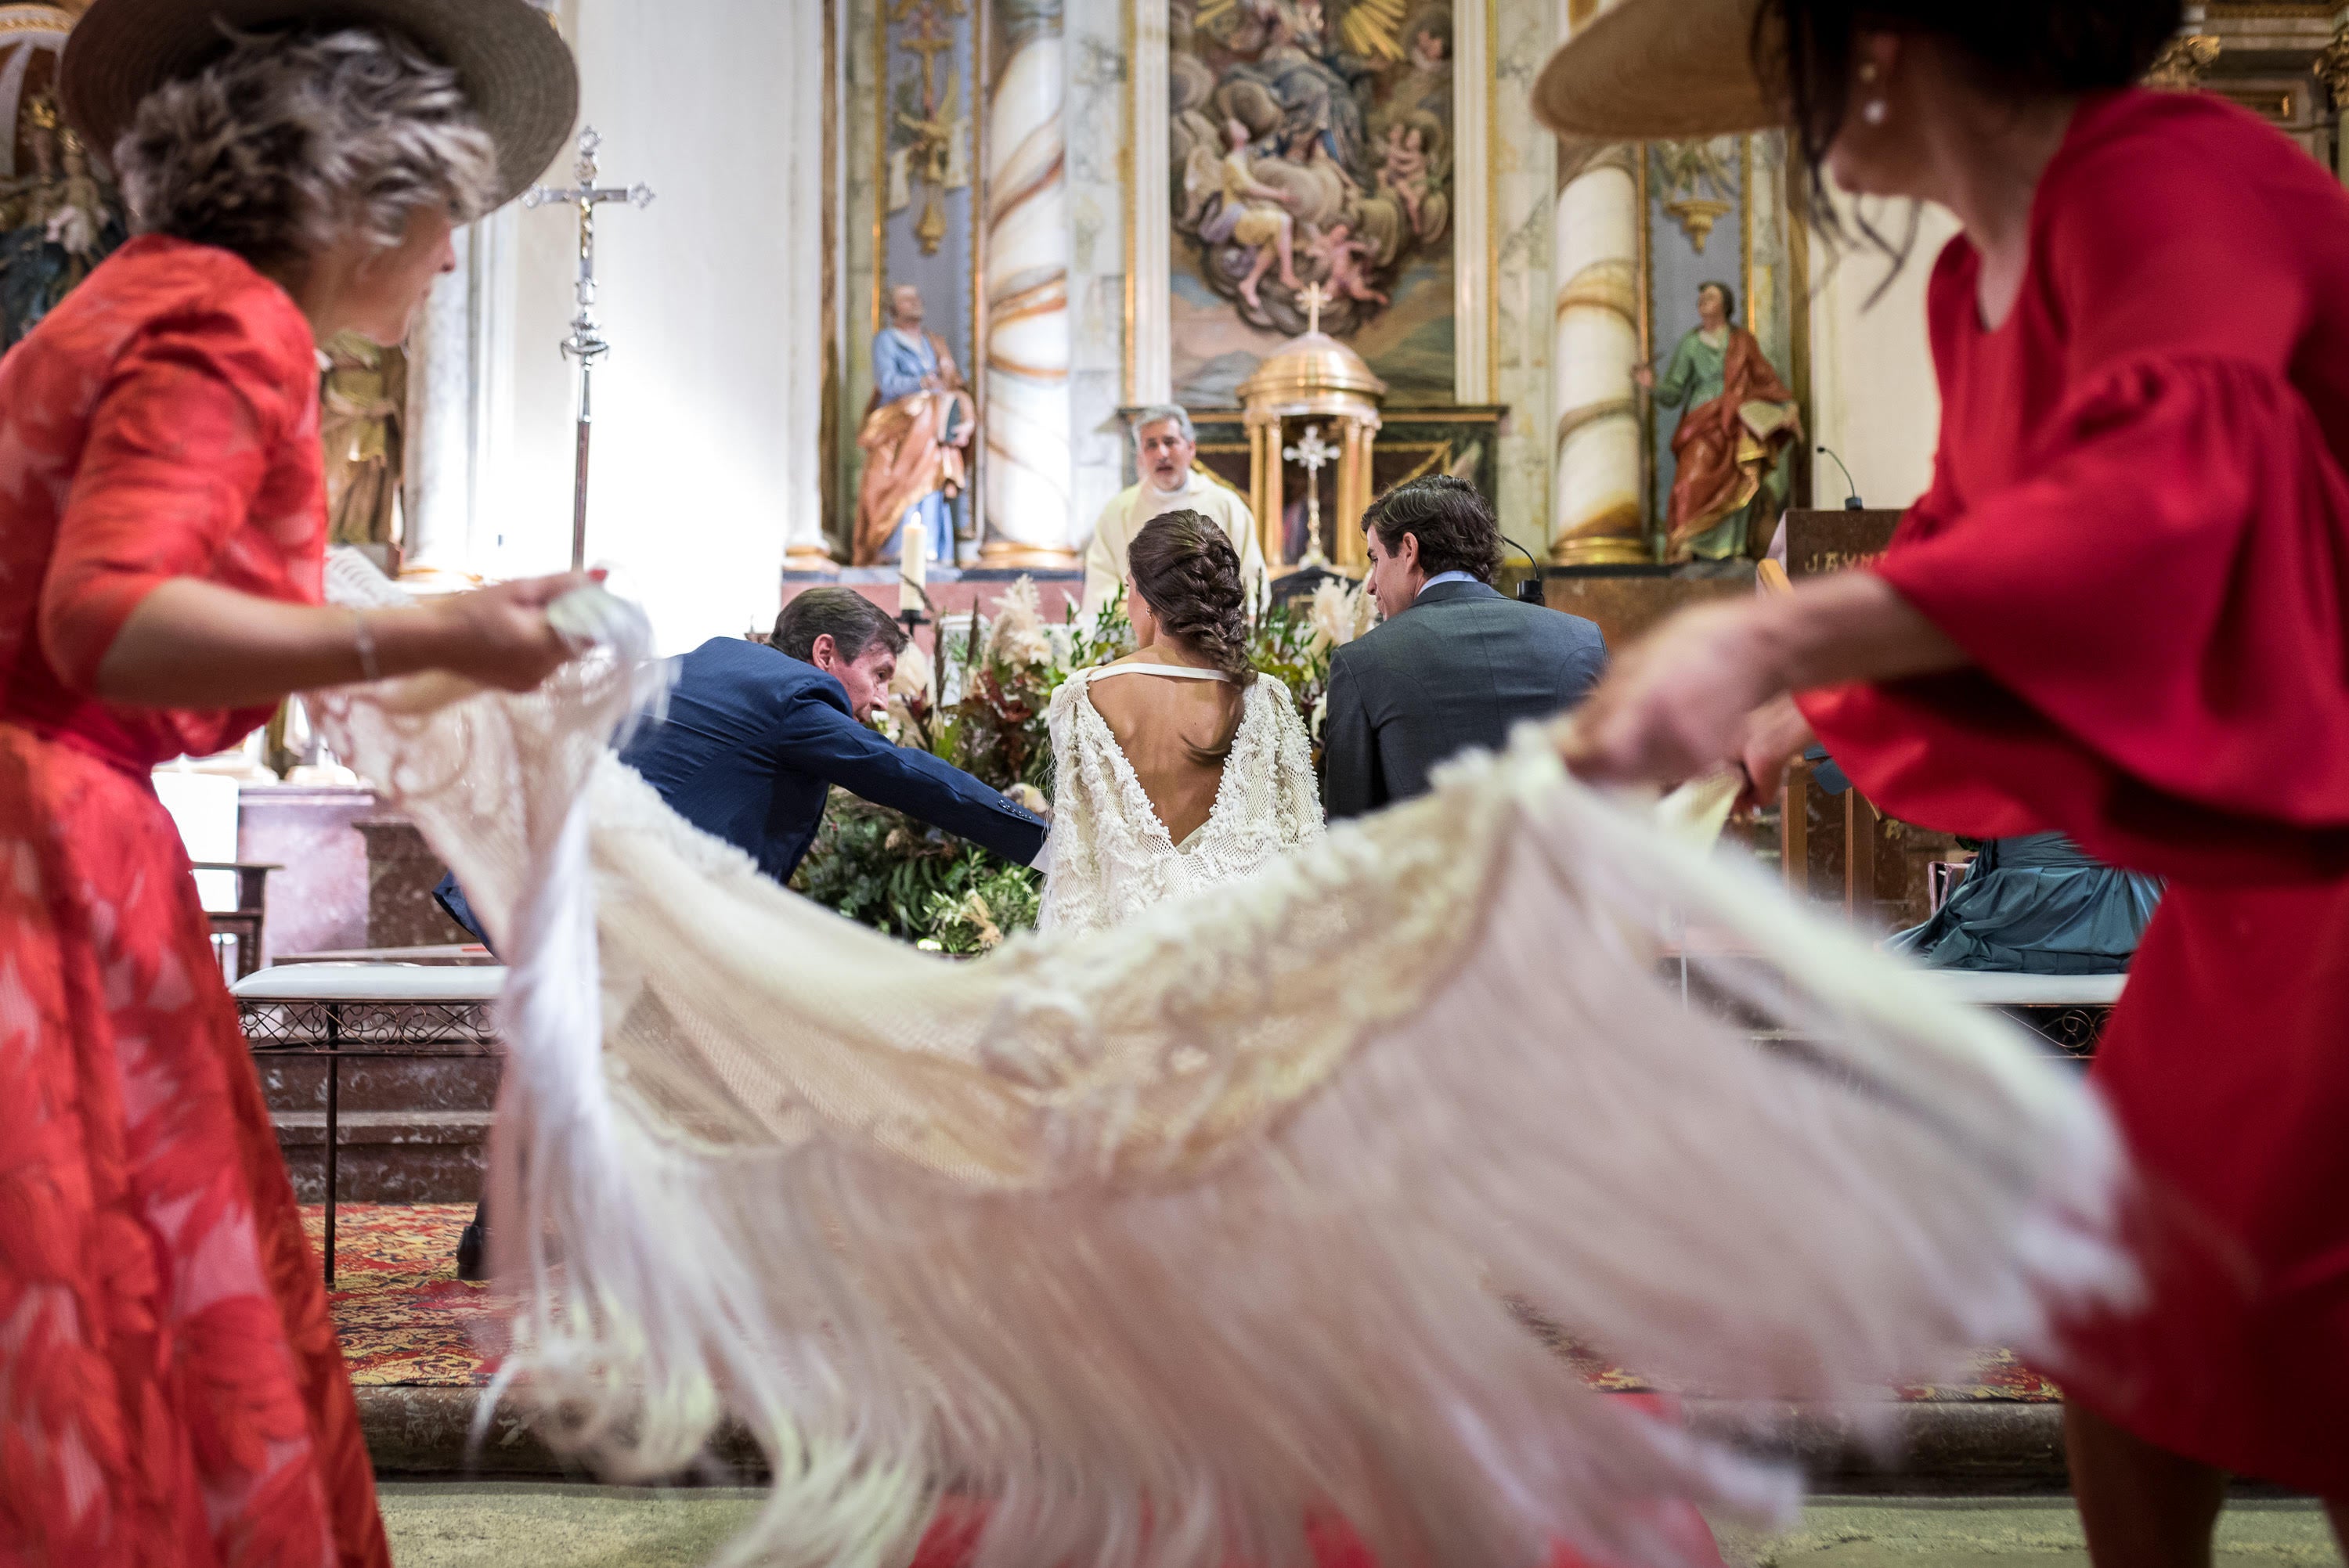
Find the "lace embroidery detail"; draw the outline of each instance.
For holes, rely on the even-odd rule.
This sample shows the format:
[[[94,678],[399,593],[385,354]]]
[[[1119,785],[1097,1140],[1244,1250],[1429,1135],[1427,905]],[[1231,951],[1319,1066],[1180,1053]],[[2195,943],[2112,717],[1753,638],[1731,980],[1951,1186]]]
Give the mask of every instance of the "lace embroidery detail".
[[[1267,1560],[1302,1561],[1301,1521],[1326,1511],[1383,1561],[1534,1561],[1550,1540],[1584,1537],[1619,1561],[1673,1562],[1646,1526],[1646,1499],[1681,1496],[1757,1521],[1796,1501],[1797,1484],[1697,1435],[1628,1415],[1588,1389],[1486,1294],[1503,1289],[1652,1375],[1744,1401],[1849,1398],[1880,1382],[1938,1382],[1967,1345],[2047,1346],[2052,1311],[2126,1299],[2127,1263],[2110,1241],[2123,1161],[2095,1099],[1988,1018],[1566,776],[1543,730],[1438,769],[1433,794],[1319,834],[1302,727],[1272,682],[1251,699],[1214,840],[1139,858],[1190,886],[1111,928],[1020,935],[968,964],[922,954],[792,894],[672,813],[601,744],[636,701],[642,627],[522,696],[413,677],[327,695],[320,722],[449,858],[515,965],[500,1014],[511,1053],[492,1162],[521,1297],[500,1385],[547,1414],[539,1430],[626,1477],[683,1469],[730,1413],[759,1434],[776,1489],[740,1554],[821,1563],[910,1561],[944,1473],[1037,1505],[992,1514],[981,1549],[988,1561],[1208,1568],[1247,1541]],[[1139,822],[1071,691],[1055,712],[1070,847],[1099,903],[1126,901]],[[1655,938],[1689,922],[1723,932],[1736,958],[1688,962],[1733,1023],[1659,980]],[[1833,1222],[1837,1267],[1789,1264],[1783,1240]],[[1203,886],[1200,851],[1263,854],[1253,877]],[[1803,1057],[1751,1047],[1749,1016],[1809,1042]],[[398,591],[336,576],[339,603]]]
[[[1089,696],[1091,670],[1078,673],[1056,692],[1049,716],[1056,779],[1051,866],[1042,900],[1040,924],[1046,930],[1086,931],[1123,923],[1153,905],[1201,887],[1247,877],[1282,851],[1321,836],[1324,820],[1311,769],[1309,742],[1284,684],[1264,675],[1242,691],[1242,715],[1207,819],[1176,844],[1160,820],[1130,761]]]

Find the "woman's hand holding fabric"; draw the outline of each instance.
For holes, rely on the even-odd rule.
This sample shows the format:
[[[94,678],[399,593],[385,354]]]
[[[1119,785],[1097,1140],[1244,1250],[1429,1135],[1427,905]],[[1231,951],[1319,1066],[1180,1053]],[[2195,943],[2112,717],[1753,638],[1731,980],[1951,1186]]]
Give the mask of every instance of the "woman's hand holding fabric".
[[[1677,783],[1739,756],[1749,714],[1785,686],[1772,669],[1755,604],[1703,605],[1675,616],[1627,652],[1566,725],[1559,743],[1562,758],[1576,773],[1592,781]]]
[[[1774,804],[1779,796],[1785,765],[1815,742],[1816,737],[1809,722],[1789,695],[1780,694],[1748,714],[1739,758],[1748,780],[1747,803],[1757,807]]]
[[[485,686],[515,692],[532,689],[576,652],[549,624],[545,609],[558,598],[588,581],[581,574],[568,573],[502,583],[440,600],[425,608],[440,618],[440,642],[429,667],[444,668]]]
[[[1766,799],[1784,761],[1808,742],[1807,727],[1787,699],[1792,693],[1853,681],[1889,680],[1960,667],[1970,662],[1962,650],[1878,575],[1859,570],[1808,583],[1789,595],[1696,607],[1675,615],[1629,651],[1564,727],[1558,742],[1562,758],[1576,773],[1592,781],[1674,784],[1723,763],[1743,763],[1754,779],[1756,798]]]

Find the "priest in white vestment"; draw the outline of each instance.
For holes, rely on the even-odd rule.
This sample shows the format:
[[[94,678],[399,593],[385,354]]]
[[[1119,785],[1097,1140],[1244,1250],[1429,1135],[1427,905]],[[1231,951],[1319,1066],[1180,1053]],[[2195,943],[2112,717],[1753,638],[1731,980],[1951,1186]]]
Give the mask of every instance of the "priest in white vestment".
[[[1210,518],[1227,533],[1239,555],[1242,579],[1254,603],[1262,604],[1267,592],[1266,566],[1252,512],[1240,494],[1195,468],[1195,437],[1189,417],[1180,406],[1165,405],[1145,408],[1136,416],[1133,428],[1141,480],[1120,492],[1103,508],[1086,552],[1082,612],[1089,618],[1115,600],[1128,573],[1127,551],[1135,534],[1155,516],[1180,510],[1196,510]]]

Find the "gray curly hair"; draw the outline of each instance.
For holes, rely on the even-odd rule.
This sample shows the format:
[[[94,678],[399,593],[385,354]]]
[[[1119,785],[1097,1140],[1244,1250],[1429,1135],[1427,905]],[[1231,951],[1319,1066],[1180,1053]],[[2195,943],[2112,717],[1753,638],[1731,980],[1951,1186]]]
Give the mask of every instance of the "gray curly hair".
[[[1185,440],[1195,443],[1196,437],[1191,418],[1185,408],[1179,405],[1164,404],[1145,407],[1136,412],[1130,424],[1130,434],[1138,451],[1143,442],[1143,433],[1146,427],[1164,422],[1174,422],[1179,427]]]
[[[167,83],[145,97],[112,156],[136,229],[225,248],[259,265],[293,261],[329,246],[353,229],[387,248],[401,242],[412,209],[438,205],[460,223],[481,215],[495,191],[496,149],[468,107],[456,75],[401,38],[364,26],[261,34],[230,32],[228,51],[191,77]]]

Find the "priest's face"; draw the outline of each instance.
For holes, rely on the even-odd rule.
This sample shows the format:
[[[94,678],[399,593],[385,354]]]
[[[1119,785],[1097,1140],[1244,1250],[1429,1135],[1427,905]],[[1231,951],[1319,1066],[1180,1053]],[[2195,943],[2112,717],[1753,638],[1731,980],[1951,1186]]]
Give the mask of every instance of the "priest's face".
[[[1195,446],[1178,422],[1168,418],[1143,426],[1138,432],[1138,465],[1146,482],[1163,493],[1180,490],[1185,484],[1195,453]]]

